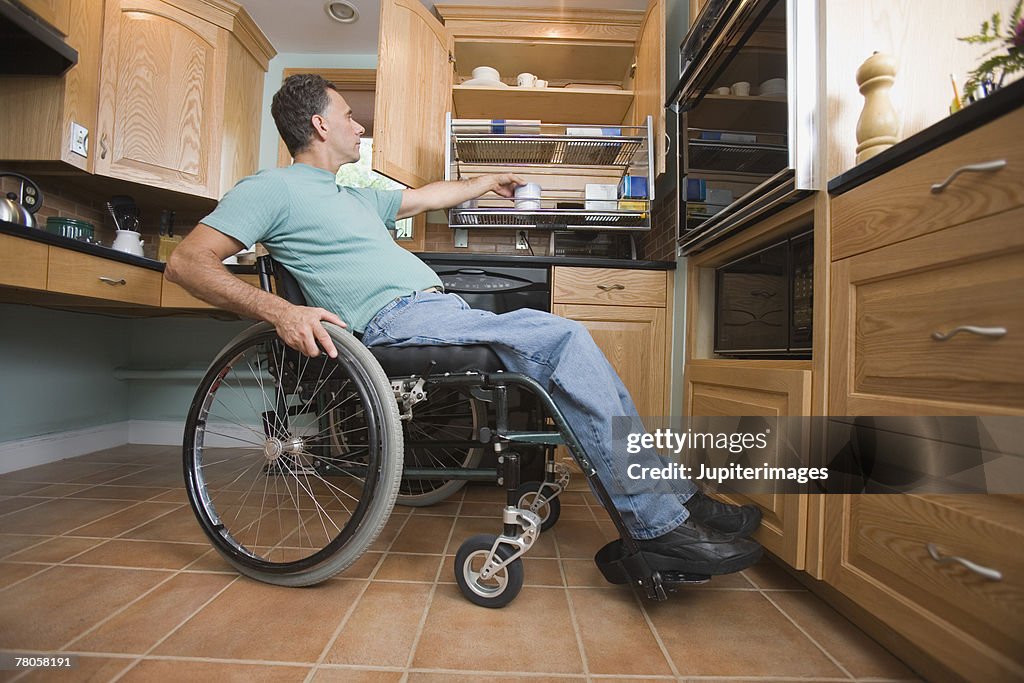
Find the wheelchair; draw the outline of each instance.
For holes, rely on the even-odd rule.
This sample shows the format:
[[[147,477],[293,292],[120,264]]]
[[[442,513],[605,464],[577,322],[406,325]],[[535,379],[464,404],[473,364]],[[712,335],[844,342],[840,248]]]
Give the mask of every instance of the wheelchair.
[[[707,576],[653,570],[647,564],[591,464],[547,391],[530,377],[506,371],[490,346],[365,347],[353,333],[325,322],[339,356],[310,358],[286,346],[269,323],[258,323],[237,335],[214,359],[200,383],[188,412],[183,443],[184,474],[188,499],[204,533],[226,561],[244,575],[271,584],[295,587],[319,583],[350,567],[374,543],[396,503],[421,507],[443,500],[471,480],[494,481],[507,491],[500,535],[479,534],[464,541],[455,556],[455,578],[464,597],[483,607],[503,607],[514,599],[523,586],[523,554],[559,519],[559,496],[569,484],[570,469],[554,459],[555,446],[565,445],[614,523],[621,537],[600,549],[594,559],[609,582],[638,585],[651,599],[664,600],[668,592],[682,585],[706,582]],[[296,304],[306,303],[296,280],[266,254],[257,263],[261,286]],[[544,413],[540,429],[518,430],[510,427],[509,396],[514,390],[531,394]],[[544,481],[520,482],[521,453],[542,448],[545,458]],[[497,468],[479,468],[483,451],[489,448],[496,454]]]

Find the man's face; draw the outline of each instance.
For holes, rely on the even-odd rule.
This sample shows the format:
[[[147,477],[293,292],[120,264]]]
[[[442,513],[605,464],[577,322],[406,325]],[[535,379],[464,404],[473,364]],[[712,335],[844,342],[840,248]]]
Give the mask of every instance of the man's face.
[[[323,117],[326,123],[328,131],[327,141],[337,158],[339,165],[358,161],[360,157],[360,138],[366,129],[353,118],[353,112],[342,96],[337,91],[328,90],[329,103]]]

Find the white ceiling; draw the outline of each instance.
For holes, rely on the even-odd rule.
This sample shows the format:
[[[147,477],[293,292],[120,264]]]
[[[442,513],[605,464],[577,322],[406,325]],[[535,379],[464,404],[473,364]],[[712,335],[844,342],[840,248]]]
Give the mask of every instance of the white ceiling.
[[[380,6],[379,0],[349,0],[359,11],[359,20],[352,24],[342,24],[329,19],[324,9],[326,0],[235,0],[244,7],[267,36],[278,53],[371,54],[376,54]],[[555,7],[601,9],[645,9],[648,0],[442,0],[442,4],[491,5],[502,7]],[[434,4],[428,0],[420,0],[430,9]]]

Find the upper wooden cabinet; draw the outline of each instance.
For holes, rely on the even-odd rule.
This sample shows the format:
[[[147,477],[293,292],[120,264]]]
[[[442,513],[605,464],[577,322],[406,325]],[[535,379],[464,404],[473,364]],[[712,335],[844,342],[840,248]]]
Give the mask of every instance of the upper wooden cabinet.
[[[66,34],[66,43],[78,52],[78,63],[61,77],[47,76],[0,76],[0,159],[5,161],[60,162],[85,171],[92,171],[93,151],[88,157],[72,153],[70,147],[72,122],[78,123],[91,133],[95,128],[103,17],[103,4],[92,0],[38,0],[26,4],[34,11]]]
[[[450,111],[452,76],[453,42],[450,34],[441,23],[428,12],[419,0],[382,0],[374,118],[372,165],[374,170],[410,187],[418,187],[443,178],[445,112]]]
[[[66,36],[69,32],[71,3],[66,0],[19,0],[23,5]]]
[[[664,81],[664,0],[651,0],[648,11],[486,7],[458,5],[437,5],[443,26],[415,0],[382,0],[375,115],[374,170],[413,187],[443,177],[445,113],[461,119],[526,119],[558,124],[609,125],[643,123],[649,113],[654,119],[658,172],[664,169],[663,101]],[[484,88],[462,85],[479,65],[496,67],[508,87]],[[529,72],[549,82],[549,88],[514,88],[517,73]]]
[[[236,180],[257,169],[262,77],[274,50],[240,7],[230,2],[199,2],[195,0],[108,0],[105,9],[97,130],[94,135],[96,173],[205,197],[219,198]]]
[[[635,59],[633,121],[633,125],[642,125],[649,115],[653,120],[655,175],[661,175],[666,169],[665,86],[664,51],[665,33],[664,0],[651,0],[640,30]]]

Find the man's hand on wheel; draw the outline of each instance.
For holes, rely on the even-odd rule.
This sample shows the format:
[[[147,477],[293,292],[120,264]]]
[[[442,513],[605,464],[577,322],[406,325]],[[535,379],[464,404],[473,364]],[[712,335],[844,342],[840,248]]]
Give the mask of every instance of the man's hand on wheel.
[[[321,308],[292,305],[273,323],[279,336],[290,347],[310,357],[318,357],[321,346],[330,358],[336,358],[338,354],[328,332],[320,321],[330,322],[343,328],[348,326],[337,315],[330,311]]]

